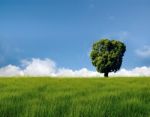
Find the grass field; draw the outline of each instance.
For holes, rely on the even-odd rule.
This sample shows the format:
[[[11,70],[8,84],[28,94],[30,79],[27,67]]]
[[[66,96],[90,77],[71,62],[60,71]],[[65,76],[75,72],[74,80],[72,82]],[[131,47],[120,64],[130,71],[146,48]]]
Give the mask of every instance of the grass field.
[[[92,78],[60,78],[4,78],[0,78],[0,117],[150,117],[150,78]]]

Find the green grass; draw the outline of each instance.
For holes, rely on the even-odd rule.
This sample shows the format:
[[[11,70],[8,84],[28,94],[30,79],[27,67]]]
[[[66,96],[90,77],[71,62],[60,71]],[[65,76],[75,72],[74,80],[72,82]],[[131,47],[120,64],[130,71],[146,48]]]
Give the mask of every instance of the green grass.
[[[0,117],[150,117],[150,78],[92,78],[60,78],[0,78]]]

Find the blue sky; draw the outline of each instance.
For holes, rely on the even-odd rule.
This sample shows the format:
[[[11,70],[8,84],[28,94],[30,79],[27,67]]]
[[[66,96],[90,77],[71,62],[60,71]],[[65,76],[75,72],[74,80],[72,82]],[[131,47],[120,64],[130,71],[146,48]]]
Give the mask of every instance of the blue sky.
[[[10,64],[18,65],[22,59],[39,58],[49,58],[53,60],[57,63],[57,66],[74,69],[79,69],[84,67],[93,70],[89,57],[89,52],[91,48],[93,42],[102,38],[116,39],[122,41],[126,44],[127,48],[123,63],[123,68],[130,69],[135,67],[146,66],[150,66],[150,0],[12,0],[0,0],[0,66],[4,66]]]

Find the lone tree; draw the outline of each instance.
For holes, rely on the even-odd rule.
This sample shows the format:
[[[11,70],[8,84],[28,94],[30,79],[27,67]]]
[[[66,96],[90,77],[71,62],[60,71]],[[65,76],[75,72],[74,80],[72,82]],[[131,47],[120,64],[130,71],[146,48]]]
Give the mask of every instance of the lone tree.
[[[123,57],[126,50],[126,48],[125,44],[121,42],[116,40],[115,40],[104,39],[100,40],[94,43],[92,49],[91,54],[90,52],[90,57],[92,61],[92,63],[96,68],[97,71],[101,73],[104,73],[104,76],[107,77],[108,77],[109,72],[115,72],[119,70],[121,66]]]

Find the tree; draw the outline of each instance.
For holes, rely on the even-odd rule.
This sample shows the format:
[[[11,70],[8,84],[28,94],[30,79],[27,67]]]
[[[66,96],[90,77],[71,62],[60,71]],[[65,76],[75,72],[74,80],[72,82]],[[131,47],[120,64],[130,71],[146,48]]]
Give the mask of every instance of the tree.
[[[109,72],[115,72],[119,70],[122,64],[122,60],[125,52],[126,51],[126,47],[124,43],[121,42],[116,40],[115,40],[104,39],[100,40],[94,43],[90,54],[90,57],[92,61],[92,63],[96,68],[97,71],[101,73],[104,73],[104,77],[108,77]]]

